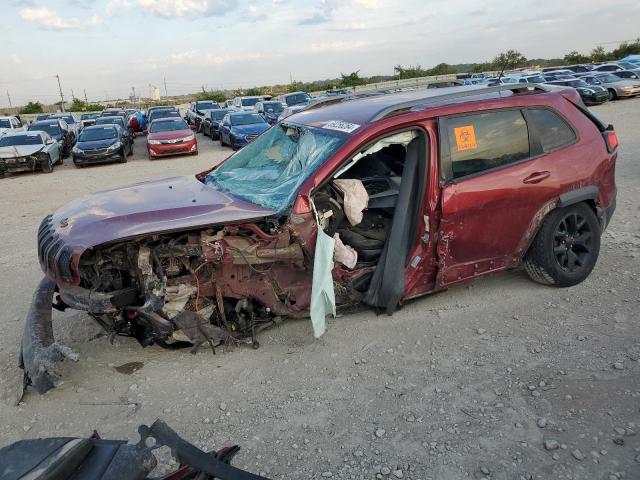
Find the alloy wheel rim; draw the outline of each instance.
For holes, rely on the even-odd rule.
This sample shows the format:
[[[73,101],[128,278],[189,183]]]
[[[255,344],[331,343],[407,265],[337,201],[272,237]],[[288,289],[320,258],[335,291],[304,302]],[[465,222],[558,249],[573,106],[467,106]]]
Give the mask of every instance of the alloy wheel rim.
[[[590,226],[585,217],[577,213],[568,213],[558,224],[554,233],[553,246],[553,254],[556,261],[563,270],[570,273],[575,273],[585,268],[590,262],[593,252],[593,233]]]

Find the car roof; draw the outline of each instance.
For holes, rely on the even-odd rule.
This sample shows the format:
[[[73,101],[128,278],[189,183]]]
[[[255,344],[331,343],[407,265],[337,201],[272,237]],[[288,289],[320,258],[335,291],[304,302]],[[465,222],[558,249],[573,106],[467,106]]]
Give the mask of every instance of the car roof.
[[[359,126],[370,124],[393,113],[406,113],[416,109],[422,109],[432,107],[438,107],[453,103],[501,98],[501,92],[522,93],[544,93],[557,90],[556,88],[537,84],[526,84],[516,83],[495,86],[475,85],[448,87],[433,89],[422,89],[386,94],[378,92],[329,98],[317,102],[286,119],[292,122],[312,126],[322,127],[327,123],[332,121],[349,123]]]
[[[9,137],[10,136],[32,136],[39,135],[47,132],[39,131],[41,130],[28,131],[21,130],[17,131],[8,131],[1,136],[5,136]]]
[[[47,119],[36,121],[30,124],[29,126],[38,125],[59,125],[59,120],[62,120],[57,118],[55,119]]]
[[[94,125],[84,127],[82,131],[93,130],[108,128],[108,127],[117,128],[119,127],[119,125],[112,123],[106,123],[102,124]]]
[[[16,118],[15,116],[0,116],[0,119],[9,119]]]

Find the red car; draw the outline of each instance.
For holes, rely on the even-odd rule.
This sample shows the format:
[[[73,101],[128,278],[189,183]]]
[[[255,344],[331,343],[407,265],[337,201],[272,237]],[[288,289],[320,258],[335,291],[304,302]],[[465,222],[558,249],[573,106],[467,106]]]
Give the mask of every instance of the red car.
[[[45,274],[28,317],[21,355],[28,379],[42,392],[56,382],[51,360],[42,353],[52,349],[50,298],[57,291],[56,308],[86,310],[112,333],[134,335],[141,343],[211,345],[244,341],[255,344],[257,332],[287,317],[311,317],[316,337],[324,333],[325,314],[360,304],[392,313],[399,305],[414,298],[522,265],[534,281],[563,288],[585,281],[598,259],[601,235],[611,219],[616,205],[615,167],[618,141],[612,126],[605,126],[585,108],[576,90],[542,85],[480,85],[329,99],[285,119],[213,169],[196,175],[148,182],[109,192],[100,192],[71,203],[44,219],[37,234],[40,263]]]
[[[196,136],[192,130],[182,118],[162,118],[157,120],[152,121],[149,127],[147,139],[147,151],[150,159],[164,156],[168,156],[184,154],[189,154],[198,155],[198,150]]]

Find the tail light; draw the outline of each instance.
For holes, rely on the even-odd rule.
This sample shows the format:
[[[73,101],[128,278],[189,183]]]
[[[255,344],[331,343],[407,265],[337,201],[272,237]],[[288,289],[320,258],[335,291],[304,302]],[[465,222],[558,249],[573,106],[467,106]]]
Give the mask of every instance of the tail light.
[[[619,142],[616,134],[614,130],[612,125],[609,125],[607,129],[603,133],[608,152],[613,153],[618,148]]]

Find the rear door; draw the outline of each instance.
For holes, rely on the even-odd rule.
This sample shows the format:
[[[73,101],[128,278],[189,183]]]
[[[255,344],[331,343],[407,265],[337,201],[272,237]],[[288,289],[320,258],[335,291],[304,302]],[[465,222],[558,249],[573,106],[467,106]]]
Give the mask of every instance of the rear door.
[[[534,218],[544,206],[557,197],[557,167],[552,155],[545,155],[540,139],[544,137],[548,153],[575,142],[578,136],[556,113],[551,117],[561,123],[550,127],[561,130],[560,137],[554,141],[549,131],[539,137],[536,125],[543,125],[546,109],[532,109],[522,110],[514,108],[440,118],[439,124],[442,194],[441,198],[442,212],[438,250],[439,269],[437,283],[440,288],[478,275],[517,265],[522,254],[522,242]]]

